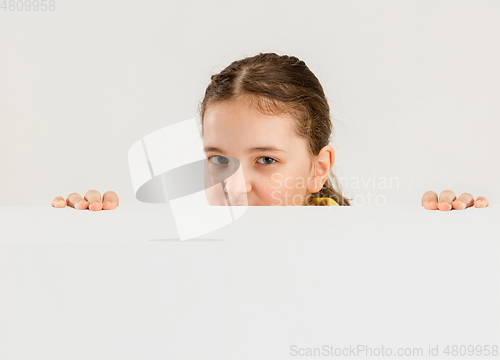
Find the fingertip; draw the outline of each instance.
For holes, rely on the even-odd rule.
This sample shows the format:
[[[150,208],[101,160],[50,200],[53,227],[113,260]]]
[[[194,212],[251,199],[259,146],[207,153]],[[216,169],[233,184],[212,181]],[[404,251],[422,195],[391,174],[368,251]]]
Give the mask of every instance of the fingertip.
[[[80,201],[75,205],[75,209],[80,210],[82,210],[87,209],[88,205],[88,202],[86,200],[82,200]]]
[[[484,197],[483,196],[479,196],[475,201],[474,204],[476,208],[480,208],[487,207],[489,204],[488,200]]]
[[[475,207],[478,208],[483,208],[488,206],[488,201],[486,200],[476,200],[474,204]]]
[[[456,200],[452,202],[452,205],[453,209],[460,210],[461,210],[465,209],[466,205],[466,204],[459,200]]]
[[[103,206],[103,205],[100,201],[96,201],[96,202],[91,203],[88,208],[91,211],[98,211],[102,210]]]
[[[66,202],[65,199],[59,196],[54,199],[53,198],[52,204],[51,202],[52,207],[58,208],[62,208],[66,206]]]
[[[449,203],[445,202],[442,202],[438,204],[438,207],[440,211],[450,211],[451,209],[451,205]]]
[[[429,201],[431,202],[427,202],[424,207],[429,210],[436,210],[438,207],[437,203],[434,201]]]
[[[114,202],[109,201],[105,201],[103,204],[102,209],[105,210],[111,210],[115,208],[116,206],[112,203]]]

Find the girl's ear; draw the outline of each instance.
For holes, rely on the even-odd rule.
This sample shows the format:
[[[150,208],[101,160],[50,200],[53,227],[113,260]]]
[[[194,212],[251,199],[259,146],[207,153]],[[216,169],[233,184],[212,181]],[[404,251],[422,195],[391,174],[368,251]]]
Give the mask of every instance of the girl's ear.
[[[307,190],[311,193],[315,193],[321,190],[329,175],[332,169],[335,159],[335,153],[333,148],[331,145],[327,145],[321,149],[321,150],[314,160],[313,167],[313,172],[311,177],[310,177]]]

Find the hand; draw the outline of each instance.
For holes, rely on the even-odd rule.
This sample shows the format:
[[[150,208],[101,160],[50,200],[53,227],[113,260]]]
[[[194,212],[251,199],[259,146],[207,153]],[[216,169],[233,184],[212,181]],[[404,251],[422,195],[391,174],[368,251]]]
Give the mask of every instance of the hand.
[[[434,210],[450,211],[451,209],[460,210],[465,209],[473,205],[477,208],[482,208],[488,206],[488,201],[485,197],[479,196],[474,202],[474,197],[468,193],[463,193],[457,199],[454,192],[450,190],[445,190],[440,193],[439,201],[436,193],[432,191],[428,191],[423,195],[422,200],[422,204],[425,209]]]
[[[85,194],[84,199],[77,193],[71,193],[66,200],[63,197],[59,196],[53,199],[52,203],[52,207],[63,208],[67,205],[76,209],[81,210],[88,209],[92,211],[109,210],[115,209],[118,205],[119,201],[118,197],[116,193],[112,191],[108,191],[103,194],[103,199],[101,203],[101,196],[99,192],[95,190],[90,190]]]

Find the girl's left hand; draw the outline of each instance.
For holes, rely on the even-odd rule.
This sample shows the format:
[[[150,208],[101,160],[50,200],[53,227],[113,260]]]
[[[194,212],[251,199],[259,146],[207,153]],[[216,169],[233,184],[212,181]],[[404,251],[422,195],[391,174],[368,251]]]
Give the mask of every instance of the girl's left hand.
[[[479,196],[474,202],[474,197],[468,193],[462,193],[457,199],[454,192],[450,190],[445,190],[440,193],[439,202],[437,195],[434,191],[428,191],[423,195],[422,200],[422,204],[425,209],[434,210],[450,211],[452,209],[456,210],[460,210],[465,209],[474,205],[477,209],[478,208],[488,207],[488,201],[485,197]]]

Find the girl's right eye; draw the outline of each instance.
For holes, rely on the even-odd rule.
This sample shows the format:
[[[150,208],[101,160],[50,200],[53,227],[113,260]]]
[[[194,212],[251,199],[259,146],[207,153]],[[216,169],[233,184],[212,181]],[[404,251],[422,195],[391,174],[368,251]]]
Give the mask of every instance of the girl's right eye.
[[[209,157],[209,162],[210,160],[212,164],[217,165],[228,165],[226,164],[230,161],[228,159],[222,156],[216,155],[214,156]],[[214,163],[214,159],[216,159],[215,161]]]

